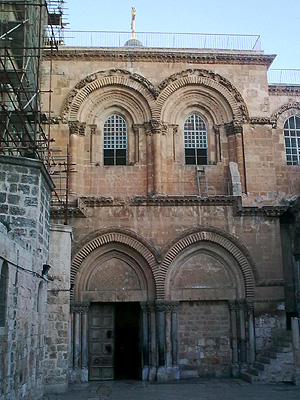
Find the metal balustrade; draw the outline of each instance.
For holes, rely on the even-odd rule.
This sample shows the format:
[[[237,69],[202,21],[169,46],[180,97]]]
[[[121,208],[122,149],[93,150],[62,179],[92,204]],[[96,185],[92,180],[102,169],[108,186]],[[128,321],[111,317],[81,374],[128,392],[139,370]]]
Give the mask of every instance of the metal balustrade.
[[[261,50],[260,35],[254,35],[218,34],[176,33],[146,32],[135,32],[135,38],[142,43],[143,47],[150,48],[199,49],[213,49],[236,50],[253,50],[257,51]],[[69,31],[65,30],[64,46],[81,47],[123,47],[127,41],[132,38],[132,32],[102,31]]]

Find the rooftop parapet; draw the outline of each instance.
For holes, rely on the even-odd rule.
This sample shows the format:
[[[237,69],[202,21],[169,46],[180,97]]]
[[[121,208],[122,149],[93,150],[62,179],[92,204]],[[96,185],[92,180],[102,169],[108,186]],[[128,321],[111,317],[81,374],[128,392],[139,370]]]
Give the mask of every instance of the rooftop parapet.
[[[271,69],[269,70],[268,71],[268,80],[269,84],[276,85],[292,85],[290,86],[300,85],[300,69]]]
[[[144,32],[135,32],[136,37],[143,47],[150,48],[185,49],[211,49],[234,50],[244,50],[261,51],[260,35],[215,34],[179,33]],[[72,47],[123,47],[128,41],[130,46],[130,40],[132,36],[132,32],[102,31],[65,31],[64,45]]]

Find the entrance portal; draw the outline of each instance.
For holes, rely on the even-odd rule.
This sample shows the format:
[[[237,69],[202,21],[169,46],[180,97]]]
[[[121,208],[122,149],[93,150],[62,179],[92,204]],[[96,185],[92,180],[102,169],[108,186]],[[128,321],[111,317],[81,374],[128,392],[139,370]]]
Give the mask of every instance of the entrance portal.
[[[140,379],[140,372],[141,356],[139,347],[139,319],[140,307],[138,303],[115,303],[115,310],[115,379]]]
[[[92,303],[90,307],[89,316],[89,380],[131,379],[140,379],[141,359],[139,333],[139,323],[140,307],[139,303]]]

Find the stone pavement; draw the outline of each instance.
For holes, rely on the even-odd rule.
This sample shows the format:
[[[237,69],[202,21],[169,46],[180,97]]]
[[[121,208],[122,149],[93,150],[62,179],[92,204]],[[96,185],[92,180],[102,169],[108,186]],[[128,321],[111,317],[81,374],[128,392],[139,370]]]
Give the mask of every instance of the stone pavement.
[[[62,395],[45,395],[42,400],[251,400],[300,400],[300,387],[296,387],[290,384],[251,384],[238,379],[210,379],[208,380],[186,381],[178,381],[170,383],[153,383],[137,381],[107,381],[70,385],[67,393]]]

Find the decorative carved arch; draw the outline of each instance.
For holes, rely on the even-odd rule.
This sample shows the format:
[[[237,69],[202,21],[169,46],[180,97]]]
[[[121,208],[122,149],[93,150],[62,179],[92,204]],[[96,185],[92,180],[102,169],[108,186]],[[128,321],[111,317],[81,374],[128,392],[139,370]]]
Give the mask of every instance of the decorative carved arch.
[[[157,90],[151,82],[144,77],[138,74],[133,74],[128,71],[120,69],[110,69],[112,70],[99,71],[88,76],[77,83],[75,87],[68,95],[63,105],[61,114],[62,122],[67,123],[68,119],[73,120],[77,120],[77,113],[82,103],[91,93],[108,85],[117,85],[124,86],[140,93],[146,101],[150,110],[154,107],[156,96],[157,98]]]
[[[145,261],[150,268],[152,272],[155,283],[157,278],[156,277],[158,273],[158,264],[154,252],[150,251],[149,246],[147,246],[141,241],[129,234],[119,231],[108,231],[97,236],[93,238],[83,245],[79,251],[75,255],[72,262],[71,267],[71,271],[70,278],[71,284],[75,283],[76,276],[79,269],[81,265],[85,258],[95,250],[104,245],[114,242],[125,245],[136,251]]]
[[[227,251],[236,261],[243,275],[245,288],[246,298],[250,299],[254,299],[254,292],[256,273],[253,263],[247,251],[241,244],[237,244],[235,239],[229,235],[213,228],[204,227],[200,227],[195,231],[187,231],[184,236],[175,242],[166,253],[160,269],[159,274],[157,277],[157,299],[165,299],[166,283],[166,278],[170,267],[175,257],[181,253],[186,248],[199,242],[206,241],[217,244]]]
[[[153,118],[159,118],[165,101],[176,91],[184,86],[193,85],[199,85],[207,87],[221,94],[231,107],[233,115],[233,119],[242,122],[249,120],[249,112],[241,94],[227,79],[220,75],[213,72],[202,69],[188,69],[186,70],[172,75],[161,83],[158,88],[160,93],[157,99],[156,107],[153,113]]]
[[[276,128],[279,120],[284,113],[290,110],[300,110],[300,102],[290,102],[281,106],[278,110],[273,113],[270,119],[273,124],[273,127]]]

